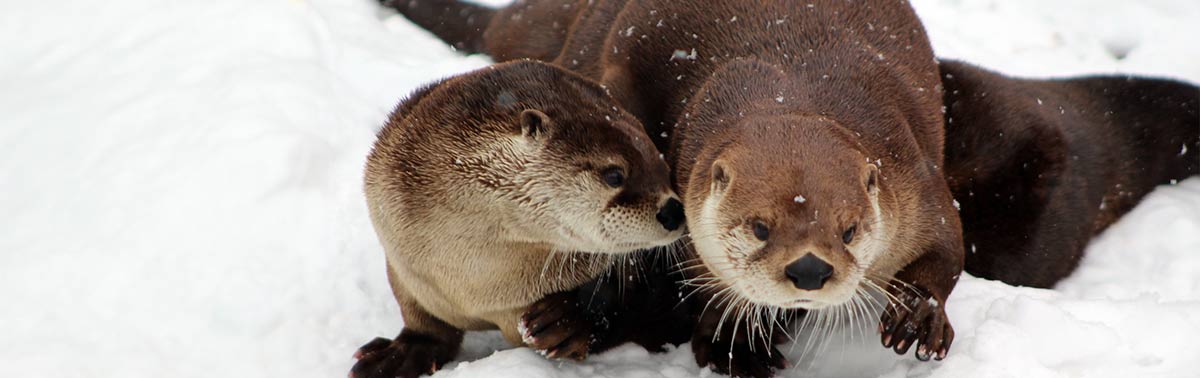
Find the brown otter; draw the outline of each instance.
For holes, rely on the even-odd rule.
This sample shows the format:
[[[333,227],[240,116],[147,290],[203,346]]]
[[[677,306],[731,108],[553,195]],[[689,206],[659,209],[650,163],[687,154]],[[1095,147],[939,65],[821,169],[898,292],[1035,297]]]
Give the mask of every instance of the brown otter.
[[[1020,286],[1050,287],[1074,270],[1089,240],[1138,203],[1154,187],[1200,173],[1200,87],[1176,81],[1125,76],[1089,77],[1053,80],[1024,80],[1008,78],[964,63],[943,60],[941,64],[947,109],[946,175],[957,200],[961,203],[965,242],[967,246],[966,272]]]
[[[942,170],[944,133],[939,72],[923,28],[910,6],[904,3],[856,4],[834,1],[636,1],[525,1],[497,11],[484,11],[455,2],[417,0],[393,6],[422,25],[421,11],[453,4],[433,31],[449,41],[503,59],[522,56],[554,59],[558,64],[600,80],[627,109],[640,118],[661,147],[669,150],[676,190],[683,196],[692,241],[713,285],[732,298],[719,303],[740,313],[743,309],[845,311],[868,300],[867,290],[882,292],[892,299],[881,323],[883,345],[904,354],[915,344],[919,359],[944,358],[954,334],[942,308],[963,267],[961,228]],[[778,362],[778,354],[764,358],[744,344],[712,349],[711,332],[700,329],[692,342],[699,362],[736,373],[759,374],[744,367]],[[456,14],[477,17],[472,25],[449,21]],[[526,43],[508,36],[537,35]],[[719,307],[704,314],[725,314]]]
[[[544,63],[522,61],[492,66],[433,84],[414,93],[397,108],[379,134],[365,169],[365,189],[371,218],[386,253],[388,277],[406,323],[396,340],[378,339],[362,347],[351,375],[356,377],[410,377],[429,372],[455,358],[465,330],[499,329],[509,342],[547,350],[550,357],[578,357],[587,350],[590,335],[584,326],[574,332],[546,331],[543,324],[521,322],[530,305],[549,294],[572,289],[600,275],[614,255],[670,243],[682,235],[682,209],[669,185],[668,168],[634,117],[620,109],[599,85],[578,75]],[[559,306],[534,319],[559,319],[575,307]]]

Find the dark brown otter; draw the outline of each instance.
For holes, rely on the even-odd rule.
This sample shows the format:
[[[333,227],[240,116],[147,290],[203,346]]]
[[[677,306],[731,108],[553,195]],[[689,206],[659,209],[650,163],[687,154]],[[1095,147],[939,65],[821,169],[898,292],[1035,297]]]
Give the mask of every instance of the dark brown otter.
[[[941,63],[947,110],[946,176],[960,205],[967,248],[966,270],[974,275],[1023,286],[1050,287],[1074,271],[1089,240],[1135,206],[1140,199],[1156,187],[1200,173],[1200,87],[1171,80],[1118,76],[1100,76],[1053,80],[1025,80],[1010,78],[959,62],[945,61]]]

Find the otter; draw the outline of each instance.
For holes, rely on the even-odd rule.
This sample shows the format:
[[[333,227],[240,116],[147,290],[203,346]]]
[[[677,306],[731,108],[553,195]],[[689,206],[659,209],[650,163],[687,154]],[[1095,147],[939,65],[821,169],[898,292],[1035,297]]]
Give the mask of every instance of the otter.
[[[433,371],[455,358],[466,330],[499,329],[509,343],[545,350],[550,357],[579,357],[587,351],[590,335],[586,326],[547,328],[536,320],[572,319],[576,307],[543,300],[591,281],[605,271],[615,255],[673,243],[682,233],[682,208],[669,183],[668,168],[633,115],[623,111],[597,83],[560,68],[534,61],[517,61],[492,66],[434,83],[415,92],[399,105],[380,132],[367,160],[364,183],[371,220],[386,253],[388,279],[405,320],[404,328],[394,340],[379,338],[359,349],[352,377],[413,377]],[[526,313],[539,299],[551,305],[537,308],[547,313],[531,317]]]
[[[1014,79],[961,62],[944,60],[940,65],[945,91],[947,135],[946,175],[961,210],[967,254],[964,269],[973,275],[998,280],[1014,285],[1049,288],[1075,270],[1089,240],[1131,209],[1154,188],[1200,173],[1200,87],[1171,80],[1126,76],[1097,76],[1044,80]]]
[[[575,2],[523,1],[495,11],[451,1],[416,1],[391,4],[400,12],[447,40],[472,52],[485,52],[500,60],[524,57],[546,59],[600,81],[646,128],[674,167],[673,182],[684,203],[690,238],[702,265],[696,278],[719,290],[719,303],[739,314],[734,319],[749,318],[742,311],[849,311],[878,293],[890,299],[880,325],[882,344],[903,354],[915,346],[918,359],[944,358],[955,335],[943,307],[963,268],[962,228],[942,169],[944,130],[939,70],[923,28],[911,7],[904,2],[854,5],[829,0],[808,2],[723,0],[704,2],[608,0]],[[752,338],[733,337],[730,354],[724,347],[712,348],[712,333],[698,328],[692,344],[698,361],[724,371],[760,375],[745,366],[778,365],[779,354],[770,348],[751,349]],[[702,312],[702,317],[728,313],[719,306]],[[428,19],[432,8],[448,9],[436,19]],[[535,35],[524,43],[516,35]]]

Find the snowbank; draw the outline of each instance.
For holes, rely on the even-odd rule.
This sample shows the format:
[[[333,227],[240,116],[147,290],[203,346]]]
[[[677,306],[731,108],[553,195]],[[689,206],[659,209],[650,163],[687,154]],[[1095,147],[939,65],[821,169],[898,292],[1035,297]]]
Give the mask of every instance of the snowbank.
[[[328,377],[346,374],[355,348],[376,335],[394,336],[402,324],[384,277],[382,253],[370,228],[360,190],[361,168],[375,131],[397,100],[422,83],[488,64],[485,58],[460,56],[424,32],[367,0],[183,1],[126,0],[105,2],[70,0],[53,2],[5,1],[0,8],[0,189],[0,377]],[[959,335],[950,357],[939,364],[898,358],[871,342],[834,343],[786,374],[914,376],[1194,376],[1200,369],[1200,281],[1200,178],[1156,191],[1137,209],[1094,242],[1080,271],[1056,290],[1026,289],[965,277],[947,305]],[[1041,76],[1097,72],[1148,73],[1200,81],[1199,4],[1193,1],[983,0],[914,0],[941,55],[962,58],[1015,74]],[[589,377],[599,376],[686,377],[710,374],[695,366],[686,347],[655,356],[633,347],[621,348],[578,364],[548,361],[525,349],[506,350],[495,334],[470,335],[463,362],[448,367],[438,376]]]

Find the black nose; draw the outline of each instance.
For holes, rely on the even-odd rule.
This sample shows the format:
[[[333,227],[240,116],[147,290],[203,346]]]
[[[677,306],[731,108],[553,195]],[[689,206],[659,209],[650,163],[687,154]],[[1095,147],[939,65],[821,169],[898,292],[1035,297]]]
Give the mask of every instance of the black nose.
[[[684,218],[683,205],[676,199],[670,198],[657,213],[656,218],[663,227],[669,231],[673,231],[677,229],[682,225]]]
[[[822,288],[825,283],[833,274],[833,267],[821,259],[811,253],[809,253],[785,267],[785,275],[792,280],[796,288],[806,290],[816,290]]]

